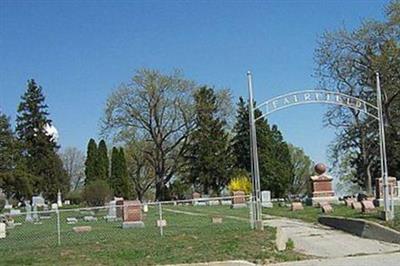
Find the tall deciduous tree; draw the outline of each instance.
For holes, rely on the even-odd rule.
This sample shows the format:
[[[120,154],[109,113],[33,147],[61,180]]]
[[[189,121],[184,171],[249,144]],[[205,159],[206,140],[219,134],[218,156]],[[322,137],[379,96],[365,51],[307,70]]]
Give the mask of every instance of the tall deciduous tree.
[[[98,174],[97,165],[97,153],[98,155],[97,149],[97,145],[94,139],[90,139],[87,148],[87,153],[85,163],[85,174],[86,178],[85,181],[85,185],[87,185],[91,182],[97,179]]]
[[[71,183],[71,190],[76,190],[80,188],[84,185],[85,175],[84,170],[85,172],[85,157],[83,152],[78,149],[74,147],[68,147],[61,152],[60,156],[63,162],[64,167],[70,179]]]
[[[399,119],[400,85],[399,67],[400,55],[400,28],[398,19],[400,15],[400,1],[394,1],[387,7],[387,21],[383,22],[369,20],[365,22],[357,29],[350,31],[343,29],[336,31],[323,33],[316,51],[316,62],[318,66],[316,74],[320,79],[320,86],[326,89],[338,91],[363,99],[376,106],[376,85],[375,72],[380,72],[383,97],[383,110],[386,133],[388,151],[389,175],[399,175],[400,149]],[[337,137],[331,151],[335,166],[347,160],[356,172],[353,180],[370,193],[372,189],[374,178],[380,176],[380,168],[377,121],[365,115],[359,111],[340,106],[334,106],[326,114],[326,125],[334,127],[337,131]],[[347,155],[352,152],[352,156]]]
[[[288,145],[290,156],[290,160],[293,167],[293,173],[292,177],[290,181],[290,186],[289,191],[291,194],[295,194],[304,193],[308,192],[308,182],[310,178],[313,174],[313,163],[309,156],[305,154],[304,150],[291,144]]]
[[[151,145],[151,144],[145,141],[134,141],[127,144],[126,149],[126,156],[128,172],[129,177],[132,183],[133,187],[134,196],[141,201],[143,201],[145,193],[154,186],[155,180],[155,173],[151,163],[150,162],[150,158],[145,157],[150,155],[145,151],[151,148]]]
[[[192,93],[195,86],[193,82],[183,78],[179,71],[169,75],[164,75],[155,70],[143,69],[136,72],[129,85],[123,85],[111,95],[107,101],[103,123],[103,133],[118,137],[128,132],[133,132],[132,139],[143,139],[150,144],[145,157],[153,168],[155,175],[156,198],[160,200],[165,199],[167,190],[166,185],[181,168],[184,162],[184,155],[187,149],[188,136],[193,127]]]
[[[189,162],[190,182],[196,187],[200,187],[203,193],[207,194],[211,191],[219,195],[221,191],[228,183],[231,172],[233,161],[230,148],[228,134],[225,129],[226,121],[218,116],[219,112],[217,102],[217,96],[212,88],[202,87],[195,94],[195,131],[190,135],[191,141],[189,152]]]
[[[26,165],[29,172],[39,178],[38,182],[34,186],[34,192],[37,193],[43,192],[44,196],[52,200],[56,199],[58,189],[66,193],[69,189],[69,179],[63,167],[62,162],[57,153],[58,147],[53,136],[46,132],[45,126],[51,125],[52,121],[48,117],[47,105],[45,103],[45,98],[42,92],[42,89],[33,79],[28,81],[27,90],[21,98],[22,100],[18,108],[16,132],[21,145],[22,153],[26,161]]]

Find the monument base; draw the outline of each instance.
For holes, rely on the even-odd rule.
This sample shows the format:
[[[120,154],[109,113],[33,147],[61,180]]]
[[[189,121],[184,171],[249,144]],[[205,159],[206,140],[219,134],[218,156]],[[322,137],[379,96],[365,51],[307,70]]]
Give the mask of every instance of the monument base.
[[[375,199],[373,202],[376,207],[383,207],[384,205],[384,200],[382,199]],[[400,197],[394,197],[393,200],[394,205],[396,206],[400,206]],[[391,200],[392,199],[389,199],[389,203]]]
[[[314,207],[318,207],[320,203],[338,204],[339,204],[339,200],[338,197],[334,196],[329,196],[331,197],[317,197],[309,198],[307,202],[307,205],[310,205]]]
[[[144,228],[145,226],[143,222],[141,221],[135,221],[133,222],[123,222],[122,227],[123,229],[138,228]]]
[[[273,203],[271,202],[264,202],[260,204],[263,206],[261,207],[269,208],[273,208]]]
[[[243,208],[247,207],[247,204],[245,203],[241,203],[239,204],[238,202],[237,204],[233,204],[232,203],[231,208]]]

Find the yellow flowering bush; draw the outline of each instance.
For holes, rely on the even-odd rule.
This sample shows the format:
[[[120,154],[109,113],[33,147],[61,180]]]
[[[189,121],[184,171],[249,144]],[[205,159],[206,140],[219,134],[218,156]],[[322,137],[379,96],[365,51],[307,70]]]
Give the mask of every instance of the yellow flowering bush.
[[[244,194],[249,194],[251,191],[251,187],[252,185],[248,177],[244,175],[240,175],[233,178],[232,178],[228,184],[228,188],[232,193],[236,191],[242,191],[246,193]]]

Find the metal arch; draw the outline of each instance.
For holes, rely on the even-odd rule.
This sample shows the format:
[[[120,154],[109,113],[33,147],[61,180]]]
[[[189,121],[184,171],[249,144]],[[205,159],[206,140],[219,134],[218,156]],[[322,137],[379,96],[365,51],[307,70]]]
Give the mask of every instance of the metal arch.
[[[255,121],[263,118],[274,112],[293,106],[305,104],[313,104],[317,103],[328,104],[332,104],[339,105],[351,108],[362,112],[370,116],[379,121],[379,117],[367,111],[367,107],[370,107],[378,112],[378,107],[371,104],[359,98],[349,95],[338,92],[323,90],[303,90],[301,91],[291,92],[286,94],[280,95],[264,102],[254,108],[254,110],[259,109],[266,108],[266,112],[262,115],[256,118]],[[311,100],[306,100],[298,101],[280,106],[275,108],[271,110],[268,110],[268,105],[281,99],[286,99],[289,97],[299,95],[304,95],[308,93],[319,94],[345,97],[347,98],[363,104],[365,108],[360,108],[354,105],[348,104],[342,101],[324,100],[317,100],[319,99]]]

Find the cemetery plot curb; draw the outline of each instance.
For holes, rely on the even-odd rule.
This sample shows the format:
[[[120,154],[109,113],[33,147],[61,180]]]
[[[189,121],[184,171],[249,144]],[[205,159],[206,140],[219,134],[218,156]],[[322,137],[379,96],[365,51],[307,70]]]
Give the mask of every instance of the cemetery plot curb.
[[[400,244],[400,232],[384,226],[374,222],[368,221],[361,219],[348,218],[342,217],[322,216],[318,218],[318,222],[325,225],[359,236],[365,238],[383,241],[393,243]]]

